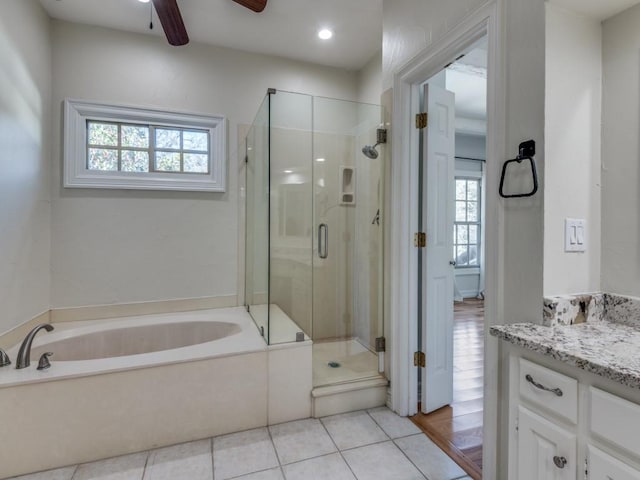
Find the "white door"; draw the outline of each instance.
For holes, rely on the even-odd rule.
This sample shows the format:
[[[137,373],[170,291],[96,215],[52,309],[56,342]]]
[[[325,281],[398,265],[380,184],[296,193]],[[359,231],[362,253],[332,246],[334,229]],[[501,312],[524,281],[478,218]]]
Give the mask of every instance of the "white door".
[[[575,480],[577,471],[576,436],[572,433],[519,405],[518,454],[517,480]]]
[[[423,134],[423,228],[426,233],[427,244],[422,267],[422,316],[423,334],[422,343],[426,359],[426,366],[422,373],[422,412],[428,413],[453,402],[453,292],[454,288],[453,245],[455,142],[455,97],[453,93],[434,85],[427,84],[424,89],[424,101],[428,115],[428,123]]]
[[[589,456],[589,478],[593,480],[640,480],[640,471],[637,470],[602,451],[590,445],[588,446]]]

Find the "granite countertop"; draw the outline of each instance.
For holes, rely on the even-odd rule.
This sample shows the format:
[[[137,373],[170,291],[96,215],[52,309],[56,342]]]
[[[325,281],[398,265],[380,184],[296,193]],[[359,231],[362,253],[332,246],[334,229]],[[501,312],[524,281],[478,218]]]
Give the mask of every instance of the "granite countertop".
[[[585,323],[567,326],[552,327],[528,323],[495,326],[490,329],[491,335],[516,345],[609,379],[632,388],[640,389],[640,327],[605,321],[594,323]]]

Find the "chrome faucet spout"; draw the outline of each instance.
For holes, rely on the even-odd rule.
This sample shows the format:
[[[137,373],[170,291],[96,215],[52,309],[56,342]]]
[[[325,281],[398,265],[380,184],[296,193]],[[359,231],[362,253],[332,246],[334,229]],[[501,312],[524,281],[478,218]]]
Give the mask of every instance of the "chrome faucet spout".
[[[27,335],[23,341],[19,350],[18,355],[16,361],[16,369],[22,369],[28,367],[30,364],[30,356],[32,343],[35,336],[40,330],[44,329],[50,332],[55,328],[50,324],[40,324],[31,330]]]

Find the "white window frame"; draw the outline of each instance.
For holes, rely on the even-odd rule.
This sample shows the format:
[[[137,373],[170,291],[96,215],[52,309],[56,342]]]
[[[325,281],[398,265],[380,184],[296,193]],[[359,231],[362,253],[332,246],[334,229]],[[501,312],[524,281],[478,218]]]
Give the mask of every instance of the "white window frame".
[[[226,117],[160,110],[152,108],[115,105],[70,99],[64,101],[64,188],[93,188],[194,191],[226,192]],[[87,121],[130,123],[136,123],[168,127],[203,129],[209,131],[210,141],[209,173],[201,174],[170,172],[133,172],[88,170],[87,165]]]
[[[454,180],[477,181],[478,183],[478,200],[476,202],[478,206],[478,222],[468,222],[470,221],[460,222],[454,220],[454,230],[457,225],[477,225],[478,230],[476,247],[477,247],[477,265],[455,265],[455,271],[456,275],[473,274],[479,274],[481,266],[481,254],[480,256],[483,224],[482,213],[482,172],[476,172],[456,170],[454,174]],[[454,241],[454,247],[461,245]],[[474,244],[467,243],[467,248]],[[455,253],[453,259],[457,259],[457,255]],[[456,197],[453,202],[458,201]],[[465,199],[465,203],[469,202]]]

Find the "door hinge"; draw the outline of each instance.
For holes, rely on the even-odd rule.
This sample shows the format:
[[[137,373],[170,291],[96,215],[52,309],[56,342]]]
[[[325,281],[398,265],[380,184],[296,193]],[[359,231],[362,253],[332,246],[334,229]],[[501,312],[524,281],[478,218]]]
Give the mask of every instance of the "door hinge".
[[[426,246],[426,233],[424,232],[416,232],[414,236],[414,246],[418,248],[425,248]]]
[[[386,350],[386,341],[385,337],[377,337],[375,341],[375,350],[377,353],[380,352],[385,352]]]
[[[418,351],[414,353],[414,366],[425,368],[426,364],[426,358],[424,352],[423,352]]]
[[[416,118],[415,120],[417,129],[423,129],[427,127],[428,123],[428,113],[424,112],[416,114]]]
[[[245,155],[245,159],[243,160],[245,160],[245,164],[248,164],[249,160],[248,155]]]

